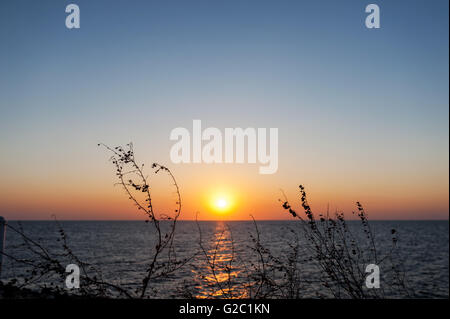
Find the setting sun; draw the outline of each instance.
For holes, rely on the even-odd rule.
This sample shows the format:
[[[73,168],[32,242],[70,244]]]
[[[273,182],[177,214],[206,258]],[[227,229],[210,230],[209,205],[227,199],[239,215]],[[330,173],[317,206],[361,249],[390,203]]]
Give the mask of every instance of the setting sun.
[[[218,196],[216,196],[212,201],[211,205],[214,211],[220,213],[224,213],[229,211],[231,207],[231,202],[228,196],[220,195]]]
[[[216,207],[220,209],[225,209],[228,205],[227,201],[225,199],[221,198],[216,201]]]
[[[224,191],[217,191],[210,194],[209,193],[208,199],[210,211],[221,215],[226,213],[227,214],[231,213],[234,209],[236,204],[236,199],[230,192]]]

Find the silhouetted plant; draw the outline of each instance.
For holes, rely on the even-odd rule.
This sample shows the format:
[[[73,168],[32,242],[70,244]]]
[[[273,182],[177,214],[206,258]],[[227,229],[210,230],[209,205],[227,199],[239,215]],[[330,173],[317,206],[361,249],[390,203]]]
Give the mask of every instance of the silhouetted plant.
[[[405,274],[397,248],[398,239],[396,229],[391,230],[391,247],[383,252],[378,249],[373,231],[368,221],[367,214],[360,203],[356,202],[357,212],[352,213],[358,216],[360,227],[349,226],[342,212],[336,212],[332,218],[329,213],[319,214],[317,219],[308,203],[304,187],[300,185],[300,197],[304,215],[296,212],[285,198],[281,206],[300,222],[294,225],[296,229],[290,229],[291,239],[286,242],[284,251],[275,255],[262,240],[259,227],[253,216],[254,234],[250,234],[250,243],[249,248],[253,255],[233,253],[229,261],[229,269],[239,270],[239,274],[231,276],[229,272],[224,272],[225,265],[218,263],[215,257],[224,241],[225,228],[220,234],[212,250],[206,249],[202,241],[202,231],[198,223],[201,250],[212,279],[208,281],[210,288],[209,297],[230,298],[280,298],[289,299],[304,298],[309,290],[307,297],[362,298],[413,297],[405,282]],[[365,287],[365,280],[368,274],[365,269],[368,264],[375,264],[380,267],[382,282],[379,288],[369,289]],[[300,269],[307,264],[311,264],[320,270],[313,275]],[[326,289],[320,292],[316,289],[319,283]],[[217,273],[226,274],[226,280],[220,279]],[[306,240],[300,240],[299,235],[303,235]],[[307,249],[300,253],[300,247]],[[233,239],[230,235],[231,242],[234,247]]]
[[[68,292],[54,282],[64,282],[67,275],[64,265],[73,263],[80,267],[80,288],[73,291],[77,295],[93,297],[112,297],[145,298],[152,281],[168,276],[185,265],[193,256],[177,260],[174,242],[176,224],[182,208],[180,190],[174,176],[167,167],[154,163],[151,167],[155,174],[165,171],[171,179],[177,196],[176,207],[171,215],[165,214],[157,214],[153,207],[149,180],[144,171],[144,164],[137,164],[131,142],[124,147],[119,146],[112,148],[104,144],[97,144],[103,146],[112,153],[111,160],[115,167],[117,176],[119,180],[118,185],[122,186],[128,197],[140,211],[144,212],[147,217],[146,222],[151,224],[157,239],[143,278],[141,287],[133,291],[129,289],[107,281],[103,279],[101,271],[92,265],[83,261],[73,252],[68,243],[66,233],[59,223],[55,220],[59,228],[59,241],[62,247],[62,253],[51,251],[37,241],[30,238],[19,223],[19,229],[7,223],[9,229],[19,235],[22,240],[21,246],[29,253],[30,258],[17,258],[4,252],[4,255],[14,262],[28,267],[27,273],[20,280],[14,279],[7,284],[21,289],[31,286],[43,290],[54,295],[64,295]],[[163,220],[168,227],[160,227]],[[144,195],[142,200],[139,195]]]
[[[156,239],[150,254],[142,283],[137,289],[131,289],[104,279],[101,270],[77,257],[70,247],[66,233],[58,222],[60,250],[52,251],[27,235],[20,223],[18,227],[7,224],[8,228],[21,237],[20,247],[29,254],[21,259],[4,252],[9,259],[28,268],[26,274],[12,280],[5,285],[0,283],[0,288],[15,293],[14,288],[38,287],[43,294],[51,296],[65,296],[69,293],[54,282],[64,282],[67,275],[65,265],[72,263],[80,267],[80,287],[74,294],[86,297],[106,297],[143,298],[159,295],[152,285],[156,280],[167,278],[196,257],[201,255],[206,266],[199,275],[206,294],[199,296],[186,281],[178,290],[179,295],[190,298],[200,297],[223,298],[303,298],[308,290],[315,291],[316,297],[361,298],[409,297],[413,296],[405,284],[405,275],[397,248],[398,239],[396,229],[391,229],[391,247],[386,251],[380,251],[373,231],[368,221],[366,212],[360,202],[356,203],[357,211],[352,213],[358,217],[361,227],[355,229],[348,224],[342,212],[337,212],[331,217],[329,211],[316,217],[308,203],[305,188],[300,184],[300,196],[303,213],[299,214],[293,209],[285,196],[281,206],[298,222],[287,232],[290,236],[277,255],[266,246],[261,237],[261,230],[252,215],[254,232],[250,234],[246,252],[236,250],[231,228],[226,225],[212,242],[205,243],[200,225],[197,220],[199,239],[198,251],[186,258],[177,259],[174,241],[176,226],[182,208],[180,190],[174,176],[167,167],[154,163],[151,168],[155,174],[164,172],[170,177],[177,197],[175,209],[169,214],[158,214],[154,209],[149,178],[144,171],[144,166],[136,161],[132,143],[114,148],[100,144],[112,153],[111,161],[114,165],[118,184],[139,211],[144,213]],[[382,270],[383,282],[379,289],[364,289],[366,274],[365,267],[369,264],[377,264]],[[301,267],[313,263],[319,271],[318,278],[305,277]],[[316,287],[319,282],[329,294],[309,288]],[[227,258],[219,256],[226,249]],[[298,236],[305,236],[303,241]]]
[[[249,298],[253,299],[276,298],[299,298],[301,294],[301,288],[298,265],[299,253],[299,243],[296,235],[294,243],[288,242],[289,253],[281,256],[276,256],[262,244],[260,237],[260,231],[255,219],[254,224],[255,234],[250,234],[250,240],[244,251],[236,251],[231,227],[225,224],[216,237],[209,245],[203,242],[202,230],[197,220],[197,227],[200,235],[199,244],[206,268],[200,275],[203,297],[214,298]],[[224,253],[226,242],[229,247],[230,253]],[[189,291],[189,295],[195,296],[195,291]]]
[[[332,218],[327,210],[326,215],[320,214],[317,220],[307,200],[305,188],[300,184],[301,205],[304,211],[305,218],[299,215],[291,206],[286,197],[282,202],[282,207],[286,210],[295,218],[299,220],[301,229],[305,236],[307,245],[313,256],[314,262],[320,267],[323,275],[321,279],[323,286],[327,288],[332,295],[337,298],[384,298],[388,296],[395,296],[410,297],[411,293],[405,283],[405,275],[397,251],[397,230],[391,229],[391,248],[382,255],[378,250],[372,229],[368,222],[367,215],[362,205],[356,202],[357,212],[352,212],[359,217],[361,228],[354,230],[350,228],[342,212],[336,212]],[[365,279],[367,275],[364,268],[370,264],[375,264],[382,269],[383,282],[379,289],[365,289]]]
[[[144,164],[138,164],[136,161],[132,142],[123,147],[120,146],[112,148],[104,144],[99,144],[99,146],[103,146],[112,153],[111,160],[116,169],[116,175],[119,180],[118,184],[123,188],[129,199],[133,202],[137,209],[145,213],[156,234],[157,242],[143,281],[141,289],[137,292],[142,299],[145,296],[150,280],[166,276],[184,265],[189,259],[177,260],[173,243],[177,221],[182,209],[180,190],[175,178],[170,170],[166,167],[156,163],[152,164],[151,168],[154,169],[154,173],[164,172],[168,174],[172,181],[177,195],[176,206],[172,216],[165,214],[161,214],[158,216],[154,209],[151,194],[151,189],[148,178],[144,172]],[[165,231],[162,230],[161,225],[162,220],[169,222],[169,228]],[[167,257],[162,260],[161,255],[165,253]],[[145,195],[141,200],[138,195]]]
[[[76,264],[80,269],[80,288],[71,292],[79,296],[100,297],[107,297],[112,294],[119,296],[131,298],[132,297],[128,291],[122,287],[113,283],[105,281],[102,277],[102,273],[94,266],[80,260],[73,252],[69,246],[67,240],[67,236],[57,220],[59,237],[57,241],[61,243],[61,249],[57,251],[52,251],[46,248],[37,241],[29,237],[25,232],[21,223],[19,223],[17,228],[7,223],[7,228],[18,235],[22,242],[18,246],[23,247],[28,252],[29,256],[22,258],[18,258],[5,252],[4,255],[14,262],[23,265],[27,266],[26,273],[19,278],[15,278],[6,283],[4,287],[15,287],[19,289],[30,287],[40,292],[41,296],[51,296],[55,297],[68,296],[68,291],[56,283],[64,283],[67,275],[66,270],[66,265],[71,264]]]

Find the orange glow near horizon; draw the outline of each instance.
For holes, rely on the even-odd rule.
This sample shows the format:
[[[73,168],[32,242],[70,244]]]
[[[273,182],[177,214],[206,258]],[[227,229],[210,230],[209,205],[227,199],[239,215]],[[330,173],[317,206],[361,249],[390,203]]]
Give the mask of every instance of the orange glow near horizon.
[[[1,215],[8,219],[50,219],[53,213],[59,219],[78,220],[144,220],[146,215],[136,209],[121,189],[112,185],[112,178],[97,185],[92,183],[84,187],[77,185],[60,186],[58,189],[47,185],[28,185],[27,189],[21,190],[12,183],[0,188]],[[235,185],[229,182],[223,187],[210,182],[206,181],[186,183],[180,182],[183,208],[179,220],[194,220],[198,211],[198,220],[249,220],[252,214],[257,220],[270,219],[292,219],[282,208],[278,199],[282,197],[277,185],[285,185],[284,189],[292,205],[301,213],[298,196],[298,185],[293,182],[276,182],[258,183],[258,179],[244,186],[241,181]],[[322,183],[305,184],[309,202],[315,212],[323,212],[330,203],[330,211],[337,209],[344,211],[349,218],[356,202],[360,201],[366,209],[370,219],[448,219],[448,196],[443,186],[441,190],[428,187],[421,188],[396,186],[378,189],[374,186],[361,185],[359,190],[347,189],[330,184],[323,188]],[[154,186],[153,197],[156,211],[161,212],[170,211],[174,206],[174,198],[170,188]]]
[[[180,187],[182,202],[181,220],[195,220],[198,212],[198,220],[251,220],[251,215],[258,220],[292,220],[291,216],[282,208],[279,199],[283,197],[280,188],[285,192],[292,206],[302,214],[298,196],[298,184],[303,183],[306,188],[309,203],[316,214],[326,211],[328,204],[332,213],[336,209],[346,213],[347,218],[353,218],[351,213],[355,208],[354,203],[359,200],[367,211],[371,220],[390,219],[448,219],[448,178],[443,174],[431,174],[427,176],[412,175],[397,179],[388,175],[376,175],[369,171],[359,171],[359,175],[351,176],[351,170],[344,167],[334,175],[330,175],[330,170],[320,169],[311,164],[305,170],[302,166],[280,167],[279,173],[269,176],[260,175],[247,166],[207,165],[169,165]],[[63,174],[48,170],[27,170],[25,176],[17,176],[8,171],[3,175],[4,181],[0,187],[0,215],[10,220],[49,220],[54,213],[59,220],[143,220],[147,217],[142,211],[138,211],[121,188],[114,185],[117,181],[108,162],[105,166],[104,154],[100,154],[95,163],[77,168]],[[171,213],[175,208],[176,198],[175,189],[165,174],[158,174],[151,177],[152,198],[156,213]],[[140,158],[152,157],[144,153]],[[58,168],[58,172],[64,171]]]

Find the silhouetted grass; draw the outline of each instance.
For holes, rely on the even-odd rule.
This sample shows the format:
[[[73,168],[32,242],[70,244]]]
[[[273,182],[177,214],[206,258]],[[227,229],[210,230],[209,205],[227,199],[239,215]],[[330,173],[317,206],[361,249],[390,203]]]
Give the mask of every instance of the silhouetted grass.
[[[174,210],[171,215],[157,213],[153,207],[150,182],[143,164],[137,164],[132,143],[122,147],[110,147],[102,144],[110,153],[118,183],[130,200],[147,217],[146,221],[158,240],[151,251],[142,281],[136,290],[105,280],[100,269],[80,260],[70,247],[66,233],[58,222],[60,250],[56,253],[28,236],[20,225],[16,228],[8,224],[7,228],[18,234],[22,240],[21,249],[26,250],[29,257],[21,258],[4,253],[12,262],[27,266],[28,271],[25,275],[2,284],[3,291],[12,291],[17,296],[17,291],[29,287],[42,292],[41,296],[68,296],[120,298],[141,298],[158,297],[158,292],[151,284],[156,280],[163,280],[174,274],[183,267],[193,267],[191,261],[201,259],[206,266],[200,275],[201,295],[187,282],[181,287],[174,287],[174,295],[186,298],[285,298],[294,299],[307,297],[360,298],[414,297],[413,293],[407,288],[401,261],[397,253],[397,232],[393,228],[390,232],[391,246],[388,251],[379,251],[377,242],[363,206],[357,201],[355,215],[360,219],[359,227],[349,227],[343,212],[318,214],[317,218],[308,203],[305,188],[299,185],[302,212],[298,213],[285,197],[281,202],[282,206],[296,221],[288,232],[290,237],[277,255],[268,248],[262,240],[258,223],[253,219],[254,231],[250,234],[246,251],[237,251],[231,229],[226,226],[211,244],[205,242],[198,222],[198,251],[187,258],[177,259],[174,240],[176,233],[176,224],[182,208],[180,189],[171,171],[167,167],[154,163],[151,168],[155,174],[166,172],[172,181],[177,197]],[[54,282],[64,282],[66,277],[65,266],[70,263],[80,266],[80,289],[67,290]],[[377,264],[382,270],[382,286],[378,289],[367,289],[364,284],[367,274],[364,268],[369,264]],[[313,278],[301,269],[307,265],[319,270]],[[37,296],[29,290],[24,290],[23,297]],[[161,228],[161,220],[169,222],[169,227]],[[218,258],[221,252],[226,250],[226,258]],[[323,287],[320,291],[316,289],[318,283]]]

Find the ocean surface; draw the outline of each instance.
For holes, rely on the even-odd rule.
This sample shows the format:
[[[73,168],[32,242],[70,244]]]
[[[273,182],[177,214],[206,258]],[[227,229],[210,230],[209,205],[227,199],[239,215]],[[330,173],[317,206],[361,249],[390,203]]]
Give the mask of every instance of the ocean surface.
[[[245,292],[241,292],[244,281],[249,279],[244,268],[255,261],[251,235],[255,236],[255,227],[252,221],[218,222],[204,222],[178,221],[174,245],[177,258],[191,258],[189,262],[167,278],[157,280],[151,284],[151,296],[158,298],[172,298],[195,297],[199,298],[218,297],[224,294],[223,288],[219,290],[216,284],[217,280],[226,282],[231,274],[234,284],[226,287],[232,290],[235,297],[245,297]],[[151,224],[140,221],[63,221],[59,222],[67,235],[68,245],[81,260],[92,264],[101,270],[104,279],[134,290],[140,286],[155,245],[155,236]],[[427,298],[449,298],[449,221],[370,221],[376,240],[377,246],[382,250],[387,251],[392,243],[391,238],[391,230],[396,228],[398,235],[398,247],[406,275],[406,281],[416,297]],[[294,221],[257,221],[262,244],[275,256],[288,257],[293,234],[301,232]],[[61,243],[59,239],[58,226],[54,221],[22,221],[22,226],[25,233],[52,253],[61,252]],[[304,237],[300,236],[300,248],[298,261],[299,277],[308,284],[300,287],[301,297],[314,298],[325,289],[321,284],[307,278],[317,278],[318,267],[308,257],[308,251],[303,249],[302,241]],[[35,258],[21,243],[20,236],[7,229],[5,252],[16,258]],[[22,278],[29,267],[13,262],[8,258],[3,259],[2,280]],[[208,261],[214,260],[216,273],[212,274]],[[203,250],[199,246],[200,234],[198,227],[200,227]],[[357,221],[349,222],[352,227],[357,227]],[[14,227],[18,227],[17,222],[9,222]],[[231,269],[226,267],[232,258]]]

